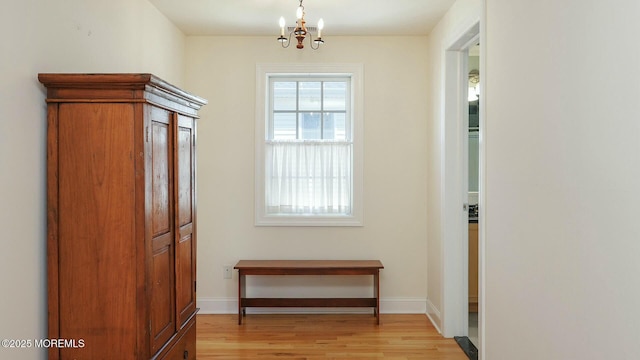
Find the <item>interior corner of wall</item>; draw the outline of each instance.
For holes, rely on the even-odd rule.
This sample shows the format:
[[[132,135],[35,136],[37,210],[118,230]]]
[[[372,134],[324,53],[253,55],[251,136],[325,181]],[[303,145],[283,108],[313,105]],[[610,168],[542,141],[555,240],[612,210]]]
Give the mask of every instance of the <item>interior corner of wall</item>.
[[[426,302],[426,306],[427,312],[426,314],[438,332],[442,335],[442,330],[441,332],[442,325],[442,321],[441,314],[440,312],[430,300],[431,299],[427,299]]]

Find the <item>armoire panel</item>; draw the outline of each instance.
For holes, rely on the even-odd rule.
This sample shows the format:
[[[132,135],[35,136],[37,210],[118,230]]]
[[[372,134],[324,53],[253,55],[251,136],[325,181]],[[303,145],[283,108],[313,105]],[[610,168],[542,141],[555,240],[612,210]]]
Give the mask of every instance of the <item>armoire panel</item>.
[[[152,124],[152,222],[152,233],[154,237],[171,231],[171,203],[170,198],[172,193],[171,170],[171,151],[170,126],[164,123],[153,121]]]
[[[128,240],[134,235],[134,180],[130,175],[134,170],[133,147],[133,107],[129,104],[60,104],[59,136],[63,139],[58,145],[58,156],[59,208],[58,217],[60,250],[58,255],[59,283],[59,337],[67,339],[82,339],[88,344],[118,344],[105,350],[97,346],[82,348],[61,348],[60,355],[71,358],[111,359],[116,357],[133,359],[133,353],[124,351],[135,345],[135,329],[126,325],[135,319],[136,307],[135,299],[136,281],[135,275],[136,255],[135,244]],[[92,331],[87,331],[85,325],[88,321],[92,323]],[[120,295],[115,297],[105,290],[107,288]]]
[[[174,269],[172,260],[173,256],[172,246],[168,244],[164,247],[153,253],[153,269],[151,278],[152,282],[150,324],[152,339],[152,352],[159,350],[162,346],[176,331],[173,297],[174,286],[172,281]]]
[[[194,266],[192,254],[194,243],[190,232],[188,235],[182,238],[178,244],[178,253],[177,270],[176,272],[178,276],[176,290],[177,291],[176,304],[179,314],[179,324],[182,326],[195,310],[195,294],[193,290],[194,282]]]
[[[193,182],[192,176],[193,174],[192,167],[193,157],[192,128],[178,126],[178,146],[178,201],[179,227],[192,222]]]

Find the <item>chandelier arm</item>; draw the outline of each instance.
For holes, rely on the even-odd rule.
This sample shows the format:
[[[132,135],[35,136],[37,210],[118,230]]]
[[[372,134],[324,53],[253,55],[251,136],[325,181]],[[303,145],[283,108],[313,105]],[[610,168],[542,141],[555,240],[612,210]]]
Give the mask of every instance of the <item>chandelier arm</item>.
[[[291,37],[294,31],[291,31],[289,34],[289,35],[288,39],[283,37],[282,36],[277,39],[281,42],[281,46],[284,48],[288,48],[290,45],[291,41]],[[285,46],[284,44],[286,43],[287,45]]]
[[[314,50],[318,50],[320,47],[324,42],[321,37],[317,37],[316,39],[313,39],[313,35],[314,34],[310,33],[309,34],[310,47]],[[314,47],[313,45],[315,42],[316,46]]]
[[[320,46],[320,42],[317,42],[313,40],[313,36],[311,33],[309,36],[310,43],[310,47],[314,50],[318,50]],[[313,46],[314,42],[316,42],[316,47]]]

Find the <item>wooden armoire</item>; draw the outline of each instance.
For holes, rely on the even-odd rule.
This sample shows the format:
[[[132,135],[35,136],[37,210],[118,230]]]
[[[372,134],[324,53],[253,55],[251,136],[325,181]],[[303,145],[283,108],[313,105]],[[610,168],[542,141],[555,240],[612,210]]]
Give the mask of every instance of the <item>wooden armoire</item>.
[[[188,93],[150,74],[39,74],[39,80],[47,88],[47,166],[48,338],[82,341],[82,346],[54,347],[49,349],[49,359],[196,359],[196,327],[196,126],[197,112],[207,101]]]

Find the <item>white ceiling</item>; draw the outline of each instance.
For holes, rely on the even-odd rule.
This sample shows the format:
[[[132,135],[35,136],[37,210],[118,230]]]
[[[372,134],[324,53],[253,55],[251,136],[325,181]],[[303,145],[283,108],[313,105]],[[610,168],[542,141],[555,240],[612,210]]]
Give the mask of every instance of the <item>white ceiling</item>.
[[[323,36],[352,35],[427,35],[456,0],[304,0],[303,4],[305,8],[307,25],[315,27],[318,19],[323,18],[325,25]],[[284,16],[288,26],[293,26],[295,19],[295,12],[299,4],[299,0],[149,0],[187,35],[279,35],[278,19]]]

